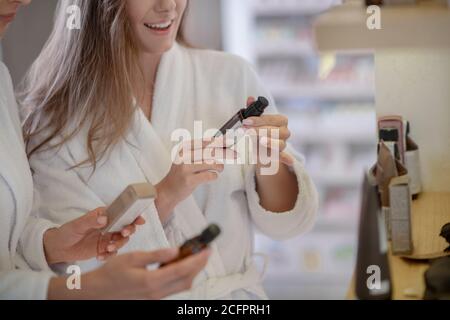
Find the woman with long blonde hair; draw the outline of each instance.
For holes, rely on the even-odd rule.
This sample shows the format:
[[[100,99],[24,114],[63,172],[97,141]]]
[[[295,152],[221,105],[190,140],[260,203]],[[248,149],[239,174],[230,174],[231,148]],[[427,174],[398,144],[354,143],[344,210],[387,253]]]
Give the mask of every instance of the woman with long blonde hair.
[[[40,212],[53,221],[62,222],[79,216],[86,206],[107,205],[129,184],[145,181],[155,184],[158,194],[153,206],[143,214],[147,222],[127,245],[124,250],[145,250],[179,245],[192,236],[197,234],[211,221],[222,226],[223,234],[211,247],[212,253],[206,268],[196,279],[193,289],[179,296],[183,298],[228,299],[266,298],[261,282],[262,275],[254,263],[253,236],[254,228],[276,239],[288,238],[306,231],[312,226],[317,208],[317,192],[304,167],[303,159],[292,151],[286,143],[290,135],[287,118],[277,113],[271,98],[267,114],[244,121],[245,128],[256,134],[258,150],[266,149],[275,158],[269,163],[258,160],[255,164],[231,163],[238,154],[221,139],[198,141],[199,120],[204,128],[218,128],[244,105],[251,103],[256,96],[270,96],[249,64],[237,57],[224,53],[190,48],[183,44],[181,31],[188,0],[115,0],[93,1],[60,1],[53,33],[33,66],[27,79],[22,102],[28,115],[24,127],[30,161],[43,202]],[[173,161],[174,148],[179,141],[177,128],[195,135],[183,145],[183,161]],[[67,29],[67,8],[72,5],[80,9],[80,29]],[[211,159],[197,158],[198,152],[210,149]],[[264,169],[273,166],[278,169],[270,174],[264,174]],[[97,265],[92,261],[81,266],[86,269]],[[184,161],[194,158],[194,162]]]

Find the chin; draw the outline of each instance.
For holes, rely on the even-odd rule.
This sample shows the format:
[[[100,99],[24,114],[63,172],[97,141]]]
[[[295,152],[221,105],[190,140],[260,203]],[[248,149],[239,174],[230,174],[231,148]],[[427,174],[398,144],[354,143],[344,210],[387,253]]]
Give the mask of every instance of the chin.
[[[144,46],[144,50],[146,53],[155,54],[163,54],[170,50],[174,45],[175,41],[169,41],[171,42],[162,43],[157,46],[153,45]]]

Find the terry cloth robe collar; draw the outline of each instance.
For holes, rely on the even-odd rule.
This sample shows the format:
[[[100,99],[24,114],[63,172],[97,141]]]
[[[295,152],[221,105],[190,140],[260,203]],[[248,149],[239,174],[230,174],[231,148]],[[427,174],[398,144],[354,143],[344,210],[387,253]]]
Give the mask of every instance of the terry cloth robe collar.
[[[0,167],[0,174],[8,184],[11,190],[13,196],[17,214],[14,217],[12,232],[9,242],[11,257],[11,261],[15,261],[13,260],[21,234],[27,220],[26,218],[29,214],[32,208],[33,190],[33,183],[31,177],[31,173],[27,175],[23,173],[30,170],[26,158],[24,151],[24,145],[21,134],[18,132],[16,127],[10,121],[3,119],[7,122],[1,125],[8,127],[3,131],[12,133],[6,135],[0,135],[0,161],[3,164]],[[16,119],[12,115],[10,119]],[[0,103],[7,103],[1,100]],[[17,117],[17,124],[19,122]]]
[[[127,139],[130,151],[135,159],[137,164],[148,181],[161,181],[170,170],[172,161],[171,162],[170,152],[163,143],[162,140],[155,131],[152,124],[147,120],[143,112],[139,109],[136,113],[135,120],[136,122]],[[198,235],[208,226],[208,223],[192,195],[185,200],[177,205],[173,213],[173,218],[176,224],[182,226],[179,229],[184,239],[188,239]],[[211,246],[212,252],[209,263],[205,270],[209,277],[216,277],[225,275],[225,271],[222,260],[218,252],[217,246],[213,243]],[[158,154],[157,158],[151,155],[146,155],[146,150],[141,150],[134,147],[134,143],[141,146],[146,145],[152,146],[152,154]],[[167,237],[164,241],[168,243]]]

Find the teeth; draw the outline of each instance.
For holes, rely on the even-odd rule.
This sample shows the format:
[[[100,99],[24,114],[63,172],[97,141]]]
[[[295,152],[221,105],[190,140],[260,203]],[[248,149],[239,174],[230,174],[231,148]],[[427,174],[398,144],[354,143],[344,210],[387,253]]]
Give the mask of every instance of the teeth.
[[[154,29],[165,29],[169,27],[171,25],[172,21],[167,21],[169,22],[158,24],[145,24],[146,27]]]

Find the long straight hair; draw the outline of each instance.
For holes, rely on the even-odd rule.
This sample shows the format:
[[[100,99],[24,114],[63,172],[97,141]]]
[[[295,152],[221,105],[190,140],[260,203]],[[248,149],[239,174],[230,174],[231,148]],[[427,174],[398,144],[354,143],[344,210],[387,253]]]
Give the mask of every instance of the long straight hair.
[[[99,160],[106,154],[108,150],[123,138],[130,126],[136,107],[133,103],[132,72],[138,69],[137,58],[138,50],[133,38],[126,12],[126,2],[122,0],[60,0],[57,8],[54,28],[42,51],[32,66],[24,80],[19,98],[26,116],[23,127],[28,157],[38,152],[58,148],[79,133],[81,128],[87,127],[86,148],[88,158],[75,166],[92,165],[94,171]],[[77,5],[81,13],[81,25],[79,30],[68,30],[66,26],[67,10],[70,5]],[[184,16],[176,40],[182,44],[186,43],[182,32],[184,21]]]

